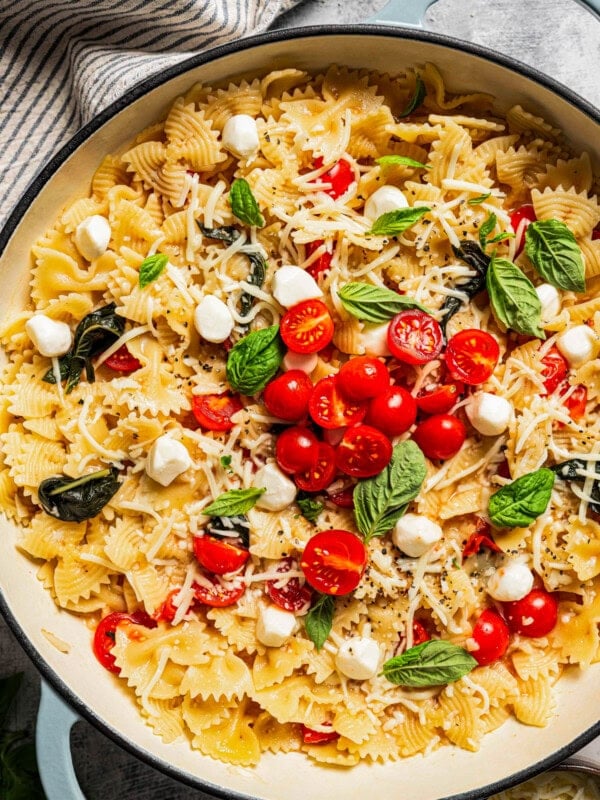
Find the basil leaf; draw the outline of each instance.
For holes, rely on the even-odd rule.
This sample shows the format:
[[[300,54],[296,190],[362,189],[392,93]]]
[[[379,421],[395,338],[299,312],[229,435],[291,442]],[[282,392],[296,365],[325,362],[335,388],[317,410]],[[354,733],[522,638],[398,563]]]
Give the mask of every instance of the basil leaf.
[[[391,682],[398,685],[416,687],[422,687],[444,685],[456,681],[473,670],[477,665],[477,660],[464,649],[446,640],[432,639],[409,649],[399,656],[394,657],[385,662],[383,666],[383,675]]]
[[[515,234],[511,232],[503,232],[498,234],[492,238],[487,240],[487,245],[503,241],[509,239],[516,238]]]
[[[264,218],[260,211],[258,204],[249,184],[244,178],[234,179],[230,189],[230,202],[233,214],[243,222],[251,226],[263,227],[265,223]]]
[[[313,642],[318,650],[320,650],[328,637],[332,627],[335,608],[335,601],[333,596],[324,594],[320,594],[315,602],[310,609],[304,620],[306,633]]]
[[[536,270],[547,282],[554,286],[565,290],[581,293],[585,291],[585,270],[581,251],[573,234],[564,223],[555,219],[532,222],[527,228],[525,234],[525,251]]]
[[[414,441],[408,440],[395,446],[388,466],[375,477],[359,481],[353,492],[356,522],[359,530],[367,542],[374,536],[381,536],[388,532],[405,512],[407,506],[418,494],[426,475],[426,463],[422,452]]]
[[[79,522],[95,517],[117,492],[121,485],[117,479],[120,471],[115,467],[111,467],[88,474],[75,479],[67,475],[51,477],[42,481],[38,488],[38,497],[43,510],[49,515],[66,522]]]
[[[541,339],[546,338],[541,326],[541,303],[532,283],[516,265],[505,259],[493,257],[486,275],[486,284],[492,308],[496,317],[507,327],[519,333],[534,336]]]
[[[500,528],[527,527],[545,511],[549,502],[556,475],[549,469],[543,468],[527,474],[504,486],[490,497],[488,509],[491,523]]]
[[[210,522],[205,531],[212,535],[226,537],[230,542],[234,533],[240,539],[243,546],[247,549],[249,546],[249,523],[246,516],[240,514],[230,517],[225,515],[212,517]]]
[[[198,225],[203,235],[208,238],[217,239],[226,242],[227,244],[231,244],[237,240],[241,234],[239,230],[233,226],[225,226],[217,228],[209,228],[198,222]]]
[[[231,490],[220,495],[210,505],[203,509],[201,513],[207,516],[216,517],[234,517],[243,515],[253,508],[259,498],[267,489],[252,487],[247,489],[237,489]]]
[[[383,214],[375,220],[372,227],[367,233],[367,235],[395,236],[410,228],[420,220],[431,209],[427,207],[408,207]]]
[[[139,285],[142,289],[156,280],[161,275],[168,263],[168,256],[163,254],[155,254],[144,259],[139,270]]]
[[[398,155],[387,155],[376,159],[376,162],[384,168],[398,165],[401,166],[407,166],[417,168],[432,169],[431,165],[428,165],[406,156]]]
[[[474,297],[485,288],[486,274],[491,260],[474,241],[464,241],[459,248],[453,247],[453,253],[475,271],[475,275],[466,281],[460,282],[454,285],[470,299]],[[452,317],[456,313],[461,309],[463,302],[460,298],[448,296],[441,307],[445,314],[440,323],[444,333],[448,322]]]
[[[484,202],[491,196],[491,192],[486,193],[470,199],[466,203],[471,206],[478,205]]]
[[[227,468],[231,466],[232,456],[230,455],[220,456],[220,463],[223,468]]]
[[[398,114],[398,118],[404,118],[411,114],[415,109],[421,105],[426,96],[426,88],[421,76],[416,76],[416,84],[414,93],[404,110]]]
[[[304,497],[306,498],[297,499],[297,503],[303,516],[310,522],[315,522],[318,517],[324,508],[324,504],[309,497]]]
[[[226,368],[226,377],[233,389],[247,395],[253,395],[262,390],[276,373],[283,359],[284,349],[279,336],[279,326],[275,325],[265,329],[254,331],[236,343],[229,353]]]
[[[586,471],[590,469],[587,461],[583,457],[562,462],[549,468],[555,473],[557,479],[567,482],[584,483],[587,477],[579,472]],[[595,513],[600,513],[600,462],[596,462],[594,471],[598,474],[598,478],[593,482],[590,494],[592,500],[589,504],[589,509]]]
[[[485,249],[487,242],[488,238],[495,228],[497,224],[497,218],[495,214],[491,213],[488,217],[482,224],[479,229],[479,240],[481,248]]]
[[[343,306],[348,313],[361,320],[374,323],[381,323],[386,322],[403,310],[415,308],[428,312],[429,310],[413,299],[388,289],[365,283],[353,282],[345,285],[338,293]]]

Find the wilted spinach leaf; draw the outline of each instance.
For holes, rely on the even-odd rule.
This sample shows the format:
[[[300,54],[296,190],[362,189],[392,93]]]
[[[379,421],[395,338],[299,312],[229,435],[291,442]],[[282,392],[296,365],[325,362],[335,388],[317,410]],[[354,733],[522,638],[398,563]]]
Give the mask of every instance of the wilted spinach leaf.
[[[485,288],[487,271],[491,260],[474,241],[464,241],[459,248],[453,247],[454,254],[474,270],[476,274],[464,282],[459,283],[454,287],[467,295],[469,301]],[[440,322],[441,326],[445,334],[447,324],[451,317],[461,309],[463,302],[460,298],[448,296],[441,308],[445,312]]]
[[[206,530],[209,534],[217,536],[232,537],[234,533],[241,541],[244,547],[249,548],[249,524],[246,516],[241,515],[230,517],[212,517],[209,525]]]
[[[556,474],[557,479],[562,481],[583,484],[587,477],[579,472],[589,470],[588,462],[584,459],[576,458],[559,463],[549,468]],[[600,513],[600,462],[596,462],[595,471],[599,477],[593,482],[590,494],[592,501],[589,505],[589,509],[595,513]]]
[[[48,514],[63,521],[78,522],[97,516],[118,490],[121,484],[118,480],[119,470],[115,467],[111,467],[74,479],[69,476],[54,476],[44,480],[38,487],[38,496],[43,509]]]

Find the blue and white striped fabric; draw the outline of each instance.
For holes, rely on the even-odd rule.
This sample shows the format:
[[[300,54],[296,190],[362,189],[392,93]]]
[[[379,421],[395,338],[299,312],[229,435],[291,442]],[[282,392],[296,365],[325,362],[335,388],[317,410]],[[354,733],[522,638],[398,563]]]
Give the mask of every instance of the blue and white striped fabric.
[[[299,0],[0,0],[0,227],[37,172],[75,131],[129,88],[147,76],[179,62],[196,52],[266,29],[276,16],[296,4]]]

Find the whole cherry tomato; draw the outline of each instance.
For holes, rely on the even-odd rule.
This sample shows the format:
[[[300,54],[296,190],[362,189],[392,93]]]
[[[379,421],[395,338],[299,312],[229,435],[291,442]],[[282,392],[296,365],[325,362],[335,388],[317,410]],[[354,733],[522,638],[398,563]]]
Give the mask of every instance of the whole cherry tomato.
[[[558,617],[558,603],[554,595],[540,588],[534,588],[526,596],[519,600],[502,604],[507,624],[510,630],[523,636],[534,638],[545,636],[552,631],[556,624]]]
[[[357,535],[345,530],[328,530],[317,533],[309,540],[302,555],[300,565],[308,581],[317,591],[332,595],[344,595],[354,590],[359,584],[367,563],[367,551],[362,541]]]
[[[415,399],[406,389],[394,385],[370,401],[366,418],[368,424],[382,431],[390,437],[398,436],[408,430],[415,423],[417,412],[417,407]]]
[[[263,399],[268,411],[273,415],[284,420],[298,422],[308,415],[308,403],[313,386],[312,382],[306,373],[301,370],[289,370],[268,383],[264,390]]]
[[[325,442],[319,442],[316,462],[311,468],[294,475],[294,480],[299,489],[308,492],[317,492],[322,491],[330,485],[336,473],[335,452],[333,447]]]
[[[113,370],[124,373],[130,373],[138,369],[142,366],[138,359],[130,353],[126,345],[124,344],[103,362],[103,365]]]
[[[361,422],[364,418],[367,411],[367,406],[365,402],[351,400],[343,395],[340,389],[337,376],[331,376],[322,379],[315,384],[309,402],[309,413],[314,422],[326,429],[333,429],[345,427]]]
[[[221,575],[236,572],[246,563],[250,555],[248,550],[237,543],[234,537],[217,537],[205,534],[206,535],[194,537],[193,541],[194,553],[199,563],[206,569],[214,574]]]
[[[418,410],[428,414],[447,413],[458,401],[464,390],[464,385],[457,381],[445,384],[431,384],[420,390],[415,398]]]
[[[430,315],[418,309],[412,309],[400,312],[390,322],[387,336],[389,349],[393,356],[400,361],[415,365],[421,365],[434,359],[440,354],[443,344],[443,334],[439,323]]]
[[[525,232],[530,223],[536,221],[537,219],[533,205],[526,204],[513,211],[510,215],[510,219],[513,230],[517,236],[515,257],[520,254],[524,246],[525,240]],[[520,232],[518,228],[522,225]]]
[[[285,472],[293,474],[310,470],[316,463],[319,456],[319,442],[313,432],[304,426],[296,426],[285,429],[276,439],[276,457],[279,467]]]
[[[305,269],[316,281],[330,269],[332,258],[332,253],[326,251]],[[324,244],[324,240],[317,240],[306,244],[306,255],[309,257]]]
[[[491,377],[498,362],[500,354],[498,342],[490,333],[477,329],[467,329],[459,332],[452,337],[448,343],[445,356],[448,369],[454,379],[470,385],[478,385],[483,383]]]
[[[303,742],[305,744],[323,744],[337,740],[340,736],[340,734],[334,731],[328,732],[317,731],[303,725],[301,726]],[[329,723],[324,723],[325,725]]]
[[[331,341],[334,331],[334,323],[327,307],[320,299],[310,299],[301,302],[289,309],[284,315],[280,323],[280,334],[287,347],[294,352],[304,354],[316,353],[327,345]]]
[[[204,572],[202,574],[202,582],[194,582],[193,586],[195,599],[200,603],[208,606],[222,608],[235,604],[244,593],[247,587],[245,583],[238,578],[230,581],[226,581],[216,575]]]
[[[462,421],[453,415],[445,414],[438,414],[430,417],[418,425],[413,434],[413,438],[425,455],[429,458],[435,460],[445,460],[454,456],[461,448],[466,438],[466,429]]]
[[[350,399],[358,401],[365,400],[375,397],[385,391],[390,386],[390,376],[385,364],[376,358],[368,356],[357,356],[343,364],[337,376],[338,385],[343,394]]]
[[[470,652],[480,665],[487,665],[501,658],[506,652],[510,639],[508,627],[502,618],[494,611],[486,608],[477,620],[473,629],[472,636],[478,647]]]
[[[541,373],[544,378],[544,387],[549,394],[555,391],[558,386],[567,376],[569,369],[568,363],[559,351],[556,346],[552,346],[546,354],[540,361],[544,366]]]
[[[137,611],[130,614],[123,612],[114,612],[102,618],[95,630],[93,642],[93,651],[100,664],[113,673],[119,674],[120,670],[115,663],[115,658],[111,651],[114,646],[116,629],[119,625],[125,623],[139,625],[152,629],[157,627],[157,621],[153,619],[144,611]]]
[[[330,184],[331,188],[322,190],[332,198],[336,199],[345,193],[355,180],[354,172],[349,162],[344,159],[340,159],[327,171],[320,176],[317,180],[321,183],[325,183]],[[314,159],[314,168],[317,169],[323,166],[323,157],[318,157]]]
[[[300,615],[305,614],[310,608],[313,593],[310,587],[296,576],[285,580],[273,580],[266,581],[265,586],[266,591],[272,601],[281,608],[290,612]],[[281,573],[283,579],[285,579],[285,573],[298,569],[298,563],[292,557],[286,557],[280,561],[276,568],[276,572]]]
[[[220,432],[231,430],[234,424],[231,419],[234,414],[241,410],[243,406],[238,396],[228,392],[221,394],[197,395],[192,396],[192,412],[197,422],[203,429]]]
[[[366,478],[379,474],[388,464],[392,455],[392,446],[390,440],[380,431],[368,425],[360,424],[346,430],[336,452],[336,463],[338,468],[347,475],[357,478]]]

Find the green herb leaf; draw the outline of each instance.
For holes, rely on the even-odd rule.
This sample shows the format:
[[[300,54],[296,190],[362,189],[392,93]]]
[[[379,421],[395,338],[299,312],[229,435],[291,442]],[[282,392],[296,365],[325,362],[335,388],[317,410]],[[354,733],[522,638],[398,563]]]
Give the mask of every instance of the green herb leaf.
[[[235,534],[245,548],[249,548],[249,523],[247,517],[243,515],[227,516],[224,515],[212,517],[206,530],[210,535],[226,537],[231,541],[231,537]]]
[[[333,596],[324,594],[320,594],[314,604],[313,604],[305,618],[305,625],[306,633],[313,642],[318,650],[320,650],[328,637],[332,627],[335,608],[335,601]]]
[[[376,219],[367,235],[395,236],[400,234],[414,225],[431,209],[427,207],[409,207],[385,213]]]
[[[383,666],[383,675],[391,682],[398,685],[414,687],[422,687],[444,685],[456,681],[473,670],[477,665],[477,661],[464,649],[446,640],[432,639],[409,649],[399,656],[394,657],[385,662]]]
[[[235,489],[224,493],[217,497],[215,501],[201,511],[203,515],[214,517],[232,517],[244,515],[253,508],[259,498],[267,489],[252,487],[247,489]]]
[[[486,284],[492,308],[496,317],[507,327],[519,333],[534,336],[541,339],[546,338],[541,326],[541,303],[532,283],[516,265],[505,259],[493,257],[486,275]]]
[[[479,240],[482,250],[485,249],[487,242],[488,238],[495,228],[497,224],[497,218],[495,214],[491,213],[488,217],[482,224],[479,229]]]
[[[163,254],[154,254],[144,259],[139,269],[139,285],[142,289],[156,280],[161,275],[168,263],[168,256]]]
[[[585,474],[590,469],[587,461],[583,458],[571,459],[554,465],[550,468],[559,480],[567,482],[583,484],[587,478]],[[593,482],[589,495],[592,501],[589,504],[589,509],[595,513],[600,514],[600,462],[596,462],[595,471],[598,477]]]
[[[395,445],[390,463],[379,475],[365,480],[359,481],[353,492],[355,507],[355,516],[358,528],[367,541],[374,536],[381,536],[388,532],[405,512],[407,506],[418,494],[426,475],[426,464],[422,451],[411,439]]]
[[[549,502],[556,475],[549,469],[543,468],[527,474],[504,486],[490,497],[489,504],[489,514],[492,524],[502,528],[527,527],[539,516],[545,511]]]
[[[454,254],[466,263],[469,267],[475,271],[475,275],[467,280],[454,285],[470,299],[474,297],[485,288],[486,274],[491,260],[474,241],[464,241],[459,248],[453,247]],[[463,300],[457,297],[448,296],[441,307],[445,314],[440,323],[444,333],[448,322],[463,306]]]
[[[225,456],[221,456],[220,459],[220,463],[223,468],[227,468],[231,466],[232,457],[231,455],[227,455]]]
[[[417,108],[421,105],[426,96],[426,88],[421,76],[416,76],[416,84],[414,93],[404,110],[397,115],[400,119],[408,116]]]
[[[230,202],[233,214],[243,222],[251,226],[256,226],[261,227],[266,223],[249,184],[245,179],[240,178],[234,180],[231,186],[230,193]]]
[[[428,312],[429,310],[416,301],[406,296],[397,293],[391,290],[365,283],[351,282],[338,291],[338,295],[346,311],[361,320],[374,323],[382,323],[387,321],[403,310],[415,308]]]
[[[324,508],[324,504],[309,497],[297,499],[297,504],[299,507],[303,516],[310,522],[315,522],[318,517]]]
[[[253,331],[236,343],[229,353],[226,368],[227,379],[234,390],[246,395],[253,395],[262,390],[278,370],[283,360],[284,350],[279,334],[279,326],[275,325],[264,329]]]
[[[572,232],[564,223],[555,219],[532,222],[526,229],[525,238],[525,251],[536,270],[546,281],[555,287],[570,291],[581,293],[585,291],[585,270],[581,251]]]
[[[406,156],[398,155],[387,155],[376,159],[376,162],[383,167],[402,166],[407,166],[417,168],[432,169],[431,165],[428,165]]]
[[[487,200],[491,196],[491,192],[489,192],[472,198],[467,201],[467,204],[472,206],[481,204]]]
[[[487,245],[503,241],[507,239],[511,239],[516,238],[514,233],[510,232],[502,232],[487,240]]]
[[[198,222],[198,225],[202,233],[205,237],[215,239],[226,242],[227,244],[231,244],[237,240],[241,234],[237,228],[233,226],[224,226],[217,228],[209,228]]]
[[[41,482],[38,488],[38,497],[43,510],[49,515],[66,522],[78,522],[95,517],[117,492],[122,484],[118,481],[119,471],[115,466],[91,473],[75,479],[69,476],[53,476]]]

